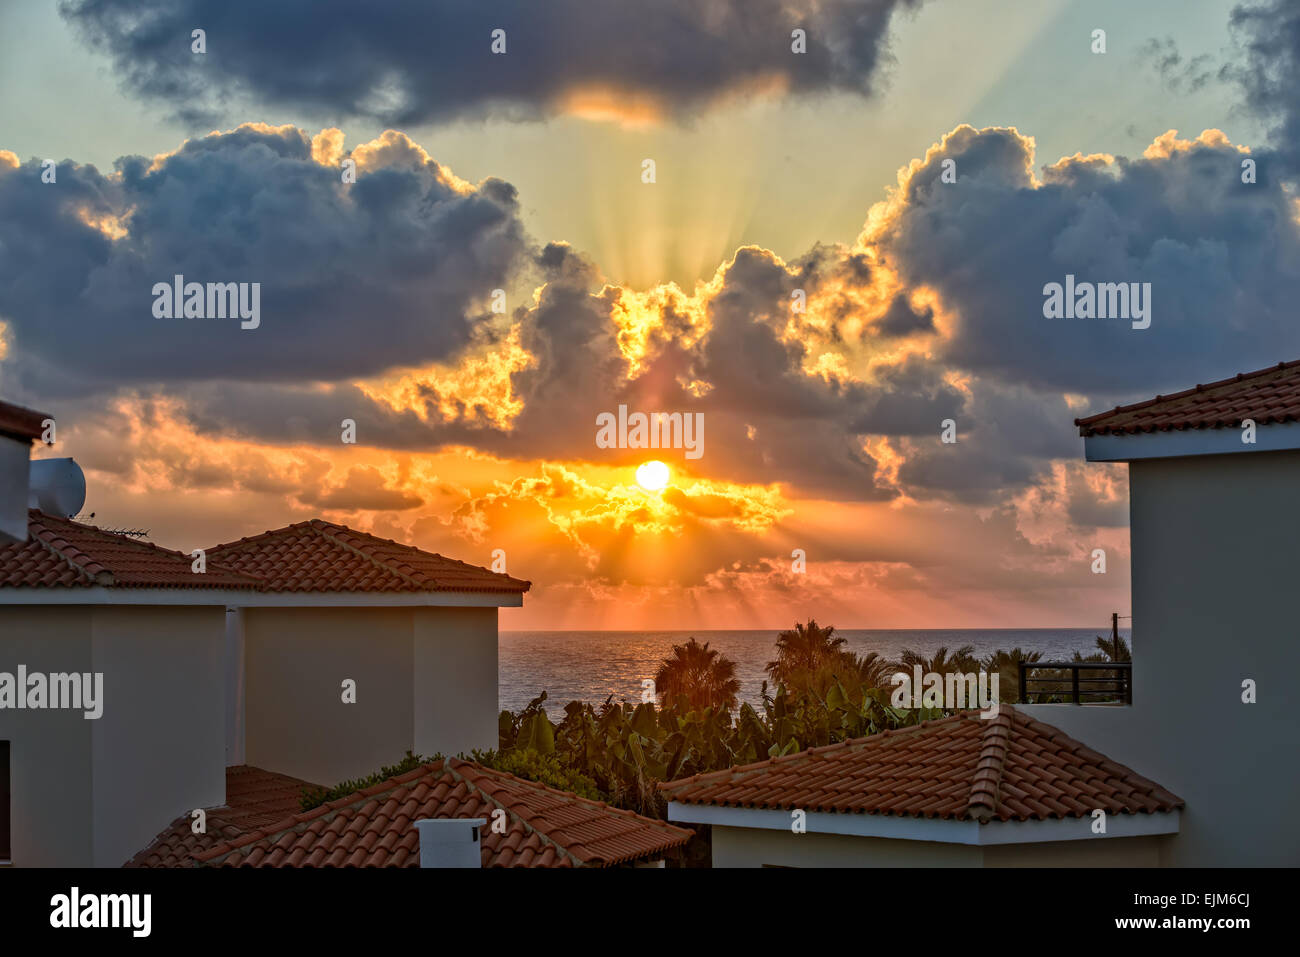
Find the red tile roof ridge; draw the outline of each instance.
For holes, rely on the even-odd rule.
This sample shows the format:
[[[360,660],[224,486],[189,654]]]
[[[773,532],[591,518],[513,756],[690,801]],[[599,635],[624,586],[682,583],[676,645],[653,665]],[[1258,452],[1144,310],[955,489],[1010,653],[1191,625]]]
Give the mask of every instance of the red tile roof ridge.
[[[592,857],[584,858],[574,853],[571,848],[560,845],[553,839],[509,807],[504,804],[493,794],[479,785],[462,772],[463,768],[470,763],[453,758],[447,764],[447,770],[454,778],[481,795],[484,799],[503,811],[510,818],[514,818],[527,833],[535,835],[543,845],[553,848],[557,856],[573,861],[577,865],[599,862],[599,858]],[[571,793],[549,788],[536,782],[524,782],[528,784],[547,789],[581,801],[585,799]],[[483,771],[491,771],[495,775],[502,775],[517,781],[525,781],[505,772],[499,772],[477,765],[471,766]]]
[[[45,524],[47,520],[58,520],[54,517],[35,509],[29,509],[28,529],[30,539],[36,542],[56,557],[69,565],[87,580],[97,584],[108,585],[113,581],[113,574]]]
[[[974,718],[986,722],[982,734],[981,749],[972,780],[968,805],[968,815],[981,823],[986,823],[998,809],[1001,783],[1013,726],[1015,712],[1009,708],[999,708],[999,712],[993,719]]]
[[[320,525],[330,524],[318,519],[314,521],[312,527],[317,534],[334,542],[340,546],[362,558],[381,571],[387,571],[419,590],[426,590],[430,584],[426,579],[419,577],[409,565],[384,562],[370,552],[348,540],[345,533],[358,534],[342,526],[331,526],[331,531],[327,531]]]

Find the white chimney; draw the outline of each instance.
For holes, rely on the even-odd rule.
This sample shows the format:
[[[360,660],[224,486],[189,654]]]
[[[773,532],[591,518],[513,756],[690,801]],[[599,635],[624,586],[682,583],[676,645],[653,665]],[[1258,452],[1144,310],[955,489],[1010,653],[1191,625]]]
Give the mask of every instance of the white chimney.
[[[420,843],[420,867],[425,868],[482,868],[480,830],[486,823],[486,818],[470,819],[423,819],[415,821]]]
[[[26,542],[28,537],[29,460],[32,442],[42,437],[49,418],[40,412],[0,401],[0,545],[16,542]]]

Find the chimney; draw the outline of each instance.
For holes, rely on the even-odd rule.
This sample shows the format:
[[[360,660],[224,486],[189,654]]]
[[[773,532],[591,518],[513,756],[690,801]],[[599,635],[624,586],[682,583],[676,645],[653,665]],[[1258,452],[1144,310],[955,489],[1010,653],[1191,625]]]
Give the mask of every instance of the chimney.
[[[423,819],[415,821],[420,843],[420,867],[425,868],[482,868],[480,830],[486,823],[486,818],[468,819]]]
[[[48,417],[41,413],[0,401],[0,545],[28,541],[29,453],[33,441],[41,438]]]

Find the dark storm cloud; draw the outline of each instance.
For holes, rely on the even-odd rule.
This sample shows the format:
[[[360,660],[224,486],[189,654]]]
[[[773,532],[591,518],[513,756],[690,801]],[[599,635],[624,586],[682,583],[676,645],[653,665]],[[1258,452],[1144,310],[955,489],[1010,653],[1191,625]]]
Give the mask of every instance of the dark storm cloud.
[[[279,0],[68,0],[60,8],[89,44],[108,53],[126,88],[141,96],[170,103],[180,116],[198,124],[227,116],[230,102],[286,107],[328,120],[362,116],[396,126],[490,112],[533,118],[554,111],[571,91],[602,87],[631,98],[651,98],[674,113],[689,112],[724,94],[773,81],[799,94],[841,90],[869,95],[885,51],[888,26],[895,10],[915,8],[921,0],[647,0],[633,4],[600,0],[504,0],[488,3],[405,0]],[[507,53],[495,56],[490,49],[492,30],[506,30]],[[807,31],[807,53],[793,54],[791,34],[796,27]],[[191,30],[206,30],[206,54],[191,53]]]
[[[905,446],[905,459],[898,472],[899,483],[917,498],[939,497],[966,504],[985,505],[1000,501],[1042,479],[1052,460],[1078,458],[1083,450],[1072,421],[1074,415],[1059,393],[1045,393],[978,379],[972,384],[970,399],[953,418],[956,426],[956,443],[941,443],[939,424],[936,420],[930,436],[912,440]]]
[[[1300,356],[1300,326],[1294,322],[1294,304],[1300,297],[1300,242],[1293,199],[1263,162],[1256,184],[1242,183],[1242,153],[1212,134],[1184,149],[1167,140],[1148,159],[1070,158],[1043,170],[1041,185],[1032,182],[1032,143],[1013,130],[960,127],[912,173],[885,227],[866,238],[910,286],[935,287],[959,317],[951,337],[937,350],[945,363],[1011,384],[1084,393],[1147,395]],[[1069,273],[1079,282],[1151,283],[1151,326],[1140,331],[1123,319],[1045,319],[1044,285],[1065,282]],[[956,160],[957,182],[940,181],[944,159]]]
[[[338,167],[314,162],[310,140],[296,129],[244,128],[191,141],[155,165],[139,155],[118,159],[114,176],[64,161],[54,183],[44,183],[36,160],[15,169],[0,161],[0,316],[8,322],[20,377],[50,393],[142,382],[212,378],[293,381],[327,380],[371,374],[394,365],[446,358],[467,344],[476,325],[475,308],[508,281],[525,256],[526,240],[513,187],[495,179],[464,188],[398,135],[392,146],[366,159],[354,185],[343,184]],[[198,283],[260,283],[260,326],[243,330],[238,319],[155,318],[153,287],[178,275]],[[104,233],[126,229],[118,239]]]
[[[914,310],[903,295],[894,298],[886,312],[871,324],[872,330],[882,336],[892,337],[909,336],[921,332],[934,332],[933,310],[927,307],[919,311]]]
[[[1233,9],[1230,22],[1235,35],[1243,44],[1246,54],[1245,62],[1229,67],[1228,71],[1243,86],[1248,107],[1272,124],[1270,136],[1278,157],[1292,176],[1300,172],[1300,5],[1291,0],[1274,0],[1270,2],[1243,4]]]

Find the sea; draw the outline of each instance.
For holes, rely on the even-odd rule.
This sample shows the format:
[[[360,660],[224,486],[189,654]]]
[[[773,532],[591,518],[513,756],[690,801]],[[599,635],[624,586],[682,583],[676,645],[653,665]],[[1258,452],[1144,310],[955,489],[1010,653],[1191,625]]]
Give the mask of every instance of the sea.
[[[776,630],[698,631],[501,631],[499,643],[499,708],[516,712],[544,690],[548,696],[545,706],[553,718],[572,699],[599,705],[612,693],[615,701],[640,702],[643,679],[652,678],[675,644],[684,644],[691,636],[734,661],[741,686],[740,699],[758,706],[765,665],[775,657]],[[1043,661],[1071,660],[1075,651],[1085,655],[1095,652],[1095,638],[1109,636],[1109,628],[1044,628],[1040,629],[837,630],[835,634],[846,639],[845,648],[861,655],[872,651],[888,660],[896,660],[906,648],[928,656],[944,645],[951,652],[964,645],[972,645],[977,658],[1002,648],[1041,652]],[[1121,636],[1130,640],[1129,629],[1120,629]]]

